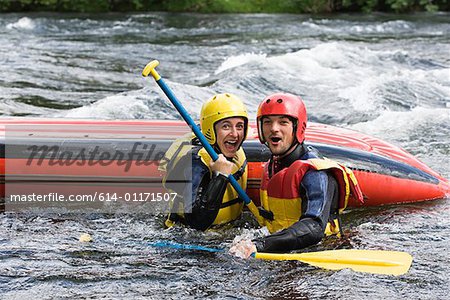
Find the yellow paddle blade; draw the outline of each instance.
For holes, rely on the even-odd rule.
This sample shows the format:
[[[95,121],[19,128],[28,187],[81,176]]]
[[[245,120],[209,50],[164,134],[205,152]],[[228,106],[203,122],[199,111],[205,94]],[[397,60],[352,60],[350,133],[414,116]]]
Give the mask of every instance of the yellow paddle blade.
[[[296,260],[318,267],[331,270],[337,270],[349,268],[355,271],[378,274],[395,275],[401,275],[406,273],[410,268],[412,261],[412,256],[405,252],[395,251],[367,250],[344,249],[337,250],[302,253],[290,253],[286,254],[272,253],[255,253],[254,257],[258,259],[271,260]]]

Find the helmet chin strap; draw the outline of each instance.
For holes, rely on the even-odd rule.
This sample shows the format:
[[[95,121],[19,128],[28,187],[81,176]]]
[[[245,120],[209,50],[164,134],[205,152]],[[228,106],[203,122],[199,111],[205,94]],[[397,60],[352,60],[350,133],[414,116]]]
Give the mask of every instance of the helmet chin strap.
[[[223,154],[217,143],[213,145],[213,149],[215,150],[217,154]],[[224,155],[224,156],[228,161],[232,161],[233,159],[233,157],[231,158]]]
[[[217,142],[213,145],[212,146],[214,150],[215,150],[217,154],[222,154],[222,152],[220,148],[217,143]]]
[[[295,140],[292,144],[290,148],[280,155],[279,156],[280,158],[285,156],[291,153],[293,149],[295,149],[299,143],[298,142],[296,139]]]

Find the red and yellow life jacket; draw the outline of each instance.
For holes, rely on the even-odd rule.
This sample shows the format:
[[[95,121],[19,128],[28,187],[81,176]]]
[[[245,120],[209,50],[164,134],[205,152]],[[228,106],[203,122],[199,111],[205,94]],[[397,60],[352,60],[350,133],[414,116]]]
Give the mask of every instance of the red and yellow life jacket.
[[[306,160],[297,160],[288,167],[275,174],[269,180],[269,164],[266,164],[260,190],[260,197],[262,206],[273,213],[274,217],[274,221],[265,220],[265,224],[271,233],[279,231],[292,225],[300,219],[302,212],[302,200],[300,194],[300,187],[303,177],[308,170],[330,170],[337,181],[339,186],[339,212],[341,212],[346,208],[350,192],[362,202],[362,194],[357,182],[356,178],[351,170],[329,159],[324,159],[314,158]],[[337,220],[328,223],[325,234],[338,234],[339,230]]]

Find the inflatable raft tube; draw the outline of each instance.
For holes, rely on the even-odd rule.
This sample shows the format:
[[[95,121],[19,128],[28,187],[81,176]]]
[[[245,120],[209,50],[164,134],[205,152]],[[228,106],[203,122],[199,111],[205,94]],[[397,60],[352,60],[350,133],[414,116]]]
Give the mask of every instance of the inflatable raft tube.
[[[15,191],[25,184],[28,188],[39,190],[43,185],[51,185],[53,190],[66,190],[79,191],[88,185],[90,189],[118,187],[122,185],[136,185],[136,191],[151,187],[152,192],[163,191],[161,181],[164,173],[158,169],[159,162],[165,152],[174,140],[190,131],[189,127],[181,121],[136,120],[130,121],[18,118],[0,118],[0,196],[4,196],[8,186],[13,186]],[[349,199],[349,207],[387,205],[431,200],[449,197],[450,191],[449,182],[444,178],[413,156],[400,148],[376,138],[354,131],[310,122],[306,131],[306,144],[316,148],[325,156],[342,163],[354,171],[364,196],[364,204],[359,203],[353,198]],[[269,148],[259,143],[254,124],[250,124],[251,129],[248,138],[243,145],[247,155],[249,172],[247,193],[255,202],[259,204],[259,187],[264,163],[270,158]]]

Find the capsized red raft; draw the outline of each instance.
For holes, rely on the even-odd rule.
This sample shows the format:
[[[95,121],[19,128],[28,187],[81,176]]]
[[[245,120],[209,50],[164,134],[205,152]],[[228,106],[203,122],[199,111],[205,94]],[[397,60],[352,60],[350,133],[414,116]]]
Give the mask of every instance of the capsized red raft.
[[[112,187],[116,189],[125,184],[129,188],[134,185],[137,191],[151,186],[153,191],[163,191],[161,181],[164,174],[158,170],[158,164],[163,155],[174,140],[191,130],[181,121],[159,121],[155,120],[135,121],[88,120],[24,118],[2,118],[0,122],[1,138],[0,151],[1,196],[8,192],[8,186],[14,186],[16,190],[25,184],[33,189],[38,190],[45,184],[50,185],[55,190],[70,190],[74,192],[89,188],[96,189],[101,186],[108,190]],[[430,168],[410,154],[400,148],[376,138],[351,130],[313,123],[309,123],[306,132],[306,144],[316,148],[325,156],[342,163],[354,171],[364,195],[364,205],[351,198],[348,206],[371,206],[432,200],[449,197],[450,191],[449,182]],[[259,201],[259,186],[264,163],[270,156],[268,149],[258,141],[255,124],[251,124],[251,131],[243,146],[248,158],[249,176],[247,193],[257,204]]]

